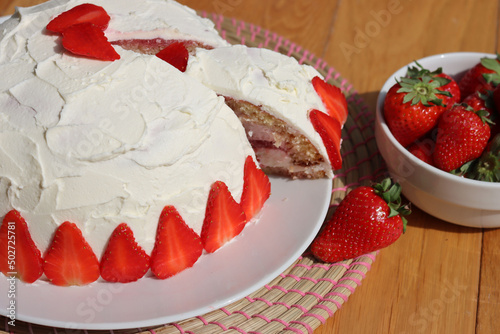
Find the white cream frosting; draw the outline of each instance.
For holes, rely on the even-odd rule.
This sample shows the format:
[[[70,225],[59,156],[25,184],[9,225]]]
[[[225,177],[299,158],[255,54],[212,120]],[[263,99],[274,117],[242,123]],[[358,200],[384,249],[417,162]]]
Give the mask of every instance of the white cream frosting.
[[[265,111],[274,116],[285,121],[308,139],[324,157],[325,161],[329,161],[326,149],[320,136],[314,129],[308,117],[310,110],[316,109],[327,112],[319,96],[315,91],[311,81],[313,77],[318,76],[322,78],[321,74],[312,67],[308,65],[299,64],[296,59],[267,49],[246,47],[242,44],[208,50],[198,49],[195,56],[190,57],[186,73],[221,95],[244,100],[261,107]],[[328,177],[333,177],[331,170]]]
[[[44,28],[52,17],[85,1],[52,1],[38,6],[20,10],[0,28],[0,217],[12,209],[17,209],[28,223],[33,239],[42,252],[46,249],[57,226],[65,221],[76,223],[99,258],[111,233],[120,222],[128,223],[141,246],[148,252],[152,251],[159,214],[165,205],[174,205],[185,220],[196,232],[200,232],[210,185],[217,180],[225,181],[237,201],[241,198],[244,160],[249,155],[255,157],[240,123],[234,114],[215,93],[195,80],[183,74],[155,56],[142,55],[115,47],[121,58],[113,63],[73,56],[61,50],[59,36],[45,33]],[[172,1],[150,0],[103,1],[89,1],[103,6],[112,18],[106,33],[111,39],[157,37],[179,36],[195,34],[205,42],[224,45],[209,21],[198,18],[193,11]]]

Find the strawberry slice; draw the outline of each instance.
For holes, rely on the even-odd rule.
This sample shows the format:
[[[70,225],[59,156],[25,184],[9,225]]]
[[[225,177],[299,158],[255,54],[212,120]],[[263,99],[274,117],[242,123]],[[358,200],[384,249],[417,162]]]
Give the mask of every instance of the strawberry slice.
[[[312,83],[315,90],[321,99],[327,110],[329,115],[334,118],[338,120],[341,126],[346,122],[348,114],[348,105],[345,97],[341,90],[336,86],[330,84],[325,81],[317,76],[312,79]]]
[[[221,181],[217,181],[212,184],[209,195],[203,224],[201,234],[202,242],[206,252],[213,253],[227,242],[231,240],[242,231],[246,223],[246,217],[241,205],[235,201],[225,183]]]
[[[91,23],[103,31],[107,28],[110,20],[110,17],[102,7],[92,4],[86,3],[77,6],[67,11],[62,13],[50,21],[46,28],[50,31],[61,33],[69,27],[76,24],[83,23]]]
[[[162,50],[156,54],[156,56],[172,65],[182,72],[185,72],[188,63],[189,53],[184,43],[180,42],[174,42],[166,47]]]
[[[331,165],[334,170],[340,169],[342,166],[342,159],[340,151],[341,143],[341,125],[338,120],[318,110],[314,109],[309,113],[310,120],[314,128],[318,133],[322,139],[327,151]]]
[[[12,210],[5,215],[0,230],[0,271],[7,276],[14,276],[26,283],[31,283],[37,280],[43,274],[43,270],[42,266],[43,262],[39,249],[37,248],[30,235],[27,224],[18,211]]]
[[[244,184],[241,199],[241,205],[245,213],[247,220],[249,220],[259,212],[270,195],[271,187],[268,176],[261,170],[257,167],[252,157],[249,155],[246,159],[244,169]]]
[[[62,34],[62,44],[65,49],[77,55],[85,56],[90,58],[94,58],[99,60],[110,61],[120,59],[120,55],[117,53],[100,28],[90,23],[81,23],[79,24],[73,25],[65,29]]]
[[[122,223],[114,229],[100,263],[100,270],[101,276],[104,280],[112,282],[119,282],[124,283],[136,281],[144,276],[150,267],[150,258],[143,249],[139,246],[135,240],[133,232],[126,223]]]
[[[61,286],[80,285],[85,285],[96,281],[99,277],[99,261],[89,245],[84,238],[79,228],[73,223],[66,221],[58,227],[45,257],[43,266],[45,275],[53,284]]]
[[[170,277],[194,265],[203,252],[203,248],[200,237],[186,224],[174,206],[166,206],[160,215],[155,244],[151,256],[151,270],[156,277],[163,279]]]

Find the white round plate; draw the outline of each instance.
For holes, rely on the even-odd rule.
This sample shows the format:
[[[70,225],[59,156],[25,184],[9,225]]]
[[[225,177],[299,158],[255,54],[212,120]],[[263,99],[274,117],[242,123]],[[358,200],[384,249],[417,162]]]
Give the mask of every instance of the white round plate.
[[[242,298],[259,289],[274,279],[297,260],[310,244],[319,230],[326,216],[331,199],[332,181],[327,179],[311,180],[290,180],[283,178],[271,177],[272,194],[262,211],[259,219],[248,224],[240,235],[231,242],[212,254],[204,254],[194,266],[169,279],[163,280],[147,277],[133,283],[121,284],[99,281],[84,287],[59,287],[40,280],[32,284],[26,284],[17,281],[15,287],[11,287],[6,277],[0,274],[0,314],[7,316],[7,308],[11,300],[15,300],[17,320],[48,326],[78,329],[119,329],[149,327],[178,321],[216,310]],[[6,298],[12,289],[15,296]]]
[[[235,240],[213,254],[204,254],[194,266],[167,280],[160,280],[150,277],[146,277],[134,283],[120,284],[99,281],[84,287],[57,287],[42,280],[28,285],[18,281],[12,287],[6,277],[0,280],[0,295],[7,296],[13,291],[13,298],[0,298],[0,314],[8,317],[10,301],[15,301],[15,319],[45,326],[78,329],[121,329],[154,326],[178,321],[216,310],[242,298],[264,286],[290,266],[309,246],[322,224],[330,204],[332,185],[331,180],[291,180],[271,177],[272,193],[257,222],[251,222]],[[0,23],[8,18],[0,17]]]

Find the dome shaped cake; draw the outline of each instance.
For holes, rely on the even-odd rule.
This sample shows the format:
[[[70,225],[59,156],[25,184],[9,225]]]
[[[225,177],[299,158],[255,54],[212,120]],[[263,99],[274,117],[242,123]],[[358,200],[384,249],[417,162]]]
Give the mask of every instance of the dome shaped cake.
[[[52,0],[41,5],[20,9],[0,27],[0,75],[3,79],[0,85],[0,216],[4,218],[0,230],[0,271],[7,275],[14,271],[22,281],[30,283],[40,278],[58,285],[85,285],[100,278],[115,282],[137,281],[150,270],[157,278],[166,278],[193,265],[203,253],[212,253],[239,234],[247,222],[254,218],[270,195],[270,184],[260,165],[267,171],[293,177],[332,177],[340,161],[340,130],[344,121],[332,118],[324,87],[329,87],[315,70],[272,52],[231,46],[219,36],[211,21],[201,18],[192,10],[173,1],[155,0],[104,1]],[[235,58],[248,61],[236,68],[251,75],[242,89],[230,92],[219,84],[225,64],[221,63]],[[9,267],[9,230],[19,236],[16,268]],[[251,92],[267,91],[266,96],[283,102],[269,108]],[[283,168],[281,151],[287,156],[302,155],[292,168]],[[267,61],[263,66],[253,58],[243,56],[255,55]],[[274,75],[281,66],[289,76]],[[294,116],[283,114],[293,104]],[[251,105],[251,113],[244,112],[242,106]],[[267,132],[273,138],[264,144]],[[265,122],[258,122],[259,115],[264,115]],[[294,87],[294,79],[302,85]],[[293,149],[298,142],[301,150]],[[279,97],[279,91],[288,93]]]

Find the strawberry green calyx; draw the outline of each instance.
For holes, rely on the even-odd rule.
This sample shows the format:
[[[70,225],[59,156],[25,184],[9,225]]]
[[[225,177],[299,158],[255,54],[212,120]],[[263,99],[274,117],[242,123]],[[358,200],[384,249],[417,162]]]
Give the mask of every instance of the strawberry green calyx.
[[[397,92],[406,94],[403,100],[403,103],[407,103],[411,101],[412,106],[420,102],[425,106],[430,106],[434,105],[443,106],[442,99],[436,95],[452,96],[449,92],[439,90],[438,88],[445,85],[449,82],[448,79],[439,77],[433,77],[428,75],[424,75],[419,78],[421,79],[416,78],[404,77],[398,82],[401,87]]]
[[[451,174],[458,176],[472,178],[473,172],[474,169],[477,162],[477,160],[472,160],[467,162],[458,168],[455,169],[450,171]]]
[[[408,67],[406,75],[403,79],[402,77],[400,84],[405,90],[401,89],[397,92],[404,92],[408,93],[405,98],[404,103],[409,102],[411,99],[413,105],[418,103],[419,101],[427,107],[431,103],[435,105],[443,105],[442,99],[437,97],[436,94],[445,95],[443,96],[451,97],[451,93],[447,91],[437,89],[447,85],[452,81],[448,78],[441,76],[443,73],[441,66],[432,72],[424,67],[416,61],[415,62],[416,66]]]
[[[477,171],[478,176],[476,178],[477,180],[489,182],[500,182],[500,156],[492,153],[487,152],[478,162]]]
[[[488,58],[486,57],[481,59],[481,64],[486,68],[490,70],[494,71],[494,73],[487,73],[483,74],[483,76],[487,83],[489,83],[493,85],[493,86],[497,86],[500,82],[500,54],[497,54],[497,58]]]
[[[485,110],[486,109],[482,109],[474,112],[479,116],[483,123],[486,123],[490,125],[494,125],[494,122],[490,119],[490,115],[489,111]]]
[[[440,78],[443,82],[442,86],[443,86],[447,84],[452,80],[442,77],[437,77],[437,76],[443,73],[442,68],[443,67],[440,67],[433,71],[432,72],[424,67],[416,61],[415,60],[416,67],[408,67],[406,75],[406,77],[413,78],[420,78],[425,75],[435,78],[435,77]]]
[[[388,218],[399,215],[403,223],[403,234],[406,230],[407,220],[404,216],[408,216],[411,212],[408,205],[402,205],[401,194],[401,185],[398,183],[393,183],[391,178],[386,178],[379,183],[372,186],[376,194],[382,198],[388,205],[390,209],[390,213]]]
[[[470,172],[465,175],[469,178],[489,182],[500,182],[500,133],[493,138],[491,142],[491,146],[486,150],[480,158],[473,161],[465,168]]]

